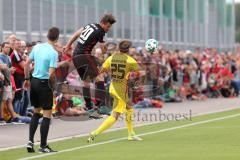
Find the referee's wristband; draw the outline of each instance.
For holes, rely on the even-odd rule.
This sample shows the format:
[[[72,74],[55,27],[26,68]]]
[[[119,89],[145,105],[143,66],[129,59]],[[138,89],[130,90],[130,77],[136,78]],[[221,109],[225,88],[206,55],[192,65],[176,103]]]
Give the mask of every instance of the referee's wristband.
[[[30,78],[28,77],[26,78],[23,79],[25,80],[30,80]]]

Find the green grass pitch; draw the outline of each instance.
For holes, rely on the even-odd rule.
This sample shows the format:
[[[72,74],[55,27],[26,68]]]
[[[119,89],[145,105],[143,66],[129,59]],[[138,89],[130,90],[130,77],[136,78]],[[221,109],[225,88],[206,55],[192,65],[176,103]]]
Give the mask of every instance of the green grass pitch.
[[[87,160],[93,159],[102,160],[144,160],[148,159],[155,160],[221,160],[240,160],[240,115],[239,113],[240,109],[200,116],[193,117],[192,121],[173,121],[144,126],[136,128],[136,132],[143,135],[143,141],[132,141],[130,142],[123,138],[128,134],[126,129],[105,133],[97,137],[95,142],[89,146],[86,142],[87,137],[74,138],[57,142],[51,143],[51,147],[59,151],[57,154],[38,154],[40,153],[28,154],[24,148],[21,148],[0,152],[0,160],[11,160],[32,157],[32,159],[67,160],[78,160],[76,159]],[[35,150],[38,150],[38,146],[35,146]],[[43,155],[43,157],[38,157],[39,155]],[[146,134],[151,132],[151,134]]]

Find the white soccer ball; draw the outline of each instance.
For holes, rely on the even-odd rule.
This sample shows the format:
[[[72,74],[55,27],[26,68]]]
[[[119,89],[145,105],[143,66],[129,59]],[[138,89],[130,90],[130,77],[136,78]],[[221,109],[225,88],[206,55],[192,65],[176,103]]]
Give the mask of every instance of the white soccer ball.
[[[154,39],[148,39],[145,43],[145,47],[147,51],[151,53],[157,50],[158,46],[158,41]]]

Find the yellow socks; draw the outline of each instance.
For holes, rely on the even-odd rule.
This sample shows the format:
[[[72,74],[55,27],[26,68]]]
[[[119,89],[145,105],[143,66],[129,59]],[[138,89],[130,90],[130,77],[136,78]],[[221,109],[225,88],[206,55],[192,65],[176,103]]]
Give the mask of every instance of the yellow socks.
[[[133,129],[132,120],[133,109],[128,109],[126,113],[126,125],[127,123],[128,133],[129,135],[134,133]]]
[[[110,128],[116,121],[116,118],[111,115],[112,116],[110,116],[103,122],[99,128],[92,133],[94,136],[95,136]]]

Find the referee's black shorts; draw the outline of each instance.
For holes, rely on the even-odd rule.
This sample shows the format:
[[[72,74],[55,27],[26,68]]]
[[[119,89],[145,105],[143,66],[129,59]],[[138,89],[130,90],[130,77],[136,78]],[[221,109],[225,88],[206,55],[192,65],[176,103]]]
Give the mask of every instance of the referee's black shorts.
[[[33,108],[40,108],[40,107],[44,110],[51,110],[53,105],[53,92],[49,85],[49,80],[47,79],[41,79],[35,78],[33,77],[31,81],[31,85],[30,94],[31,105],[35,107]]]
[[[92,79],[96,78],[99,72],[98,69],[99,63],[97,59],[93,56],[90,54],[79,53],[78,48],[77,50],[77,46],[74,51],[73,58],[73,63],[78,72],[79,75],[82,80],[85,80],[89,78],[92,80]]]

